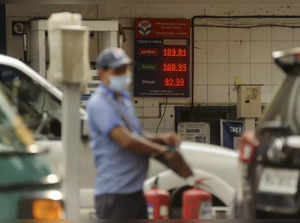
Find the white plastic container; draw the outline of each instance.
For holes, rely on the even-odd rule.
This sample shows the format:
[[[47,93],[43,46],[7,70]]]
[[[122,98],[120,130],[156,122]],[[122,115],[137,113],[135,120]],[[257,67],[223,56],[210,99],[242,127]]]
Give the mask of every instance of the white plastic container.
[[[52,14],[48,21],[49,44],[50,64],[48,73],[50,81],[56,84],[66,83],[71,84],[81,84],[81,90],[85,90],[87,83],[87,76],[90,70],[88,53],[89,47],[89,36],[88,27],[81,25],[81,14],[64,13]]]

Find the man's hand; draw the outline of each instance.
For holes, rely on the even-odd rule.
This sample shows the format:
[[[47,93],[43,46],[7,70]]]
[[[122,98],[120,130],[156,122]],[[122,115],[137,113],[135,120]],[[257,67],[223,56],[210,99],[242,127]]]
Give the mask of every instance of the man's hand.
[[[134,134],[133,135],[131,131],[126,128],[121,126],[116,126],[118,127],[113,128],[110,133],[110,137],[123,148],[134,152],[141,155],[151,156],[156,155],[162,155],[167,151],[167,147],[151,141],[143,137]]]
[[[258,140],[255,136],[255,132],[253,131],[246,131],[242,136],[242,140],[244,140],[250,144],[254,146],[258,146],[259,145],[259,141]]]
[[[159,135],[158,137],[162,143],[163,144],[170,146],[177,146],[179,145],[181,141],[180,136],[173,132],[169,132],[171,133],[164,133]]]

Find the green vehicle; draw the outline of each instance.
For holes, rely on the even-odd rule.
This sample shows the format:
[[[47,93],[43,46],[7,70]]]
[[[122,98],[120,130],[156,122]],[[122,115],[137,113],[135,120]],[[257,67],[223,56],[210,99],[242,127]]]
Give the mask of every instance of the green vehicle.
[[[0,219],[10,220],[11,219],[56,219],[63,218],[64,214],[63,207],[63,199],[61,191],[61,181],[57,174],[55,174],[55,169],[48,149],[43,146],[36,144],[34,137],[10,104],[9,104],[4,95],[0,91],[0,211]]]

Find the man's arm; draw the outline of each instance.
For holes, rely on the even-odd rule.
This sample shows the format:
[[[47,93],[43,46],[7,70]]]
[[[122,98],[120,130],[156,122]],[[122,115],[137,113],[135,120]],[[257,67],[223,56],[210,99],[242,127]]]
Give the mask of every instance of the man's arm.
[[[158,135],[154,135],[149,133],[145,133],[144,136],[146,139],[151,141],[155,143],[166,145],[175,146],[180,144],[180,137],[174,132],[168,132],[170,133],[165,133]]]
[[[148,140],[152,142],[160,144],[164,144],[164,143],[160,136],[149,133],[144,133],[144,134],[143,136]]]
[[[140,136],[132,134],[129,130],[123,127],[119,126],[113,128],[110,133],[110,137],[123,148],[127,149],[141,155],[151,156],[156,155],[160,155],[164,154],[167,150],[167,148],[166,147],[150,141]]]

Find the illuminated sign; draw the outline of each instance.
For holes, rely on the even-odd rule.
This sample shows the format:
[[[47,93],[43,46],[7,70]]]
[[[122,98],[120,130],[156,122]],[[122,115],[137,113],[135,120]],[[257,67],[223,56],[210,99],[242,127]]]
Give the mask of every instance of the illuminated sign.
[[[167,96],[176,97],[189,97],[189,73],[190,68],[189,61],[189,49],[190,27],[190,21],[186,19],[144,19],[136,19],[135,31],[135,64],[134,87],[134,96],[141,97],[151,96],[152,97],[163,97]]]
[[[187,70],[187,64],[185,63],[171,63],[165,62],[167,63],[163,63],[163,70],[161,71],[165,72],[169,72],[178,73],[185,72],[186,74]]]
[[[168,78],[164,78],[164,86],[169,87],[184,87],[185,85],[185,79],[183,78],[172,78],[166,77]]]
[[[167,47],[163,49],[163,56],[166,57],[186,57],[187,55],[187,49],[185,48],[174,48],[176,47],[170,48]]]

